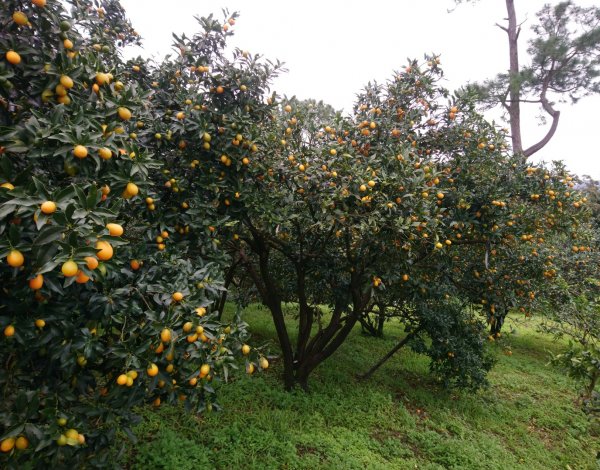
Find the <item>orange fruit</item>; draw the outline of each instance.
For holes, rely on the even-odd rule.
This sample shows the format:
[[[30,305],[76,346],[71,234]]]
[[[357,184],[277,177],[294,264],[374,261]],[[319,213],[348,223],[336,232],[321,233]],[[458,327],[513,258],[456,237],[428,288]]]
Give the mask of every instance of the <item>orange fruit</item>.
[[[63,45],[65,49],[69,50],[73,48],[74,46],[73,42],[71,40],[67,39],[66,38],[63,42]]]
[[[36,277],[29,280],[29,287],[33,290],[40,290],[43,285],[44,279],[42,274],[38,274]]]
[[[130,261],[130,266],[133,271],[137,270],[140,268],[140,264],[139,261],[134,259]]]
[[[165,328],[161,331],[160,335],[162,343],[167,343],[171,341],[172,337],[171,329]]]
[[[137,185],[131,182],[127,184],[125,190],[126,193],[131,196],[135,196],[139,193],[139,189]]]
[[[86,147],[82,145],[76,145],[74,148],[73,153],[75,157],[82,159],[87,157],[88,153],[88,151]]]
[[[118,224],[114,223],[108,223],[105,227],[109,230],[109,234],[112,236],[116,236],[118,237],[122,235],[124,231],[122,226]]]
[[[60,78],[60,83],[66,90],[73,88],[74,84],[73,80],[68,76],[64,75],[63,74]]]
[[[79,270],[76,277],[75,282],[79,284],[84,284],[90,280],[90,277],[86,275],[83,271]]]
[[[183,293],[179,292],[175,292],[174,294],[173,292],[172,299],[176,302],[178,302],[182,300],[184,296]]]
[[[28,439],[24,436],[19,436],[16,440],[15,447],[19,450],[23,450],[28,448],[29,444],[29,443]]]
[[[71,277],[76,276],[79,270],[77,264],[72,260],[68,260],[62,265],[61,270],[61,271],[65,277]]]
[[[147,371],[148,376],[153,377],[157,375],[159,371],[158,366],[155,364],[153,363],[148,366]]]
[[[46,3],[46,0],[32,0],[32,4],[33,4],[38,7],[42,8],[45,7]]]
[[[245,344],[244,344],[241,349],[243,355],[247,355],[249,354],[251,349],[249,345]]]
[[[41,328],[43,328],[44,327],[46,323],[45,320],[41,319],[36,319],[34,323],[36,327]]]
[[[132,115],[131,111],[128,109],[124,107],[119,107],[117,111],[118,111],[118,116],[123,120],[127,120],[131,119]]]
[[[16,441],[14,437],[10,437],[3,440],[0,444],[0,450],[5,453],[7,453],[11,451],[14,447]]]
[[[6,59],[10,64],[15,65],[19,64],[21,62],[21,58],[19,54],[13,50],[9,50],[6,54]]]
[[[105,147],[98,149],[99,154],[102,159],[107,160],[111,159],[112,155],[112,151],[109,149]]]
[[[102,261],[106,261],[112,258],[114,252],[112,247],[108,242],[100,240],[96,244],[96,249],[99,250],[96,256]]]
[[[4,332],[5,337],[12,337],[15,333],[15,329],[13,325],[9,325],[5,327]]]
[[[199,373],[200,378],[202,378],[208,375],[210,371],[210,365],[206,364],[203,364],[200,369],[200,375]]]
[[[7,182],[0,184],[0,187],[8,189],[9,191],[14,189],[14,185],[8,182]]]
[[[16,250],[11,250],[8,255],[6,259],[8,264],[12,267],[19,267],[23,265],[24,261],[24,257],[20,251]]]
[[[269,367],[269,363],[267,359],[263,357],[262,357],[259,362],[259,364],[262,369],[266,369]]]
[[[26,14],[22,12],[18,11],[15,11],[12,16],[13,21],[17,24],[21,26],[23,26],[27,24],[28,23],[28,19]]]
[[[99,264],[99,262],[97,258],[93,256],[87,256],[85,258],[88,269],[93,270],[97,268]]]
[[[41,204],[41,211],[45,214],[51,214],[55,212],[57,208],[56,204],[52,201],[45,201],[45,202]]]
[[[122,386],[126,384],[128,380],[128,376],[124,374],[122,374],[118,376],[117,380],[117,384]]]

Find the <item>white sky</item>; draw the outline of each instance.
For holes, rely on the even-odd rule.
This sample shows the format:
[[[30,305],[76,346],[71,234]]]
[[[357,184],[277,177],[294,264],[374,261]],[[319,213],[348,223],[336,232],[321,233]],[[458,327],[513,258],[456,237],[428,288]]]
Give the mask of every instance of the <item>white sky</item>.
[[[333,0],[286,2],[271,0],[169,0],[120,0],[134,26],[144,39],[144,50],[134,53],[159,58],[171,52],[172,32],[191,35],[198,30],[193,15],[206,16],[212,13],[221,20],[223,7],[240,13],[230,45],[285,62],[288,72],[275,81],[273,88],[280,94],[322,100],[338,109],[350,111],[356,93],[370,80],[385,81],[395,71],[405,67],[407,57],[421,59],[425,53],[440,53],[448,88],[452,90],[470,81],[484,80],[508,68],[508,48],[505,33],[493,25],[506,17],[505,2],[501,0],[481,0],[474,4],[464,4],[449,12],[454,6],[453,0],[392,1],[388,0]],[[583,99],[576,105],[558,104],[561,114],[558,130],[550,143],[533,157],[533,161],[563,159],[572,172],[600,179],[600,121],[597,114],[600,107],[600,95]],[[547,1],[539,0],[516,0],[518,21],[525,21],[520,43],[520,64],[527,64],[526,44],[535,15]],[[534,105],[522,116],[524,145],[528,147],[545,135],[545,127],[537,125],[538,108]],[[589,6],[596,4],[591,0],[577,0],[578,5]],[[489,114],[491,120],[500,114]]]

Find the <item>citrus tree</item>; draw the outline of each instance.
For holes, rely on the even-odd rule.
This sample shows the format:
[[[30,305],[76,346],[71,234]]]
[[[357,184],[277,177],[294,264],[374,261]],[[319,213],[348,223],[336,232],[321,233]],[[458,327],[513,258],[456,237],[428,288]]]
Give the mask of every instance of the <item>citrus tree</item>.
[[[274,69],[238,50],[230,61],[223,50],[236,18],[227,16],[225,24],[212,18],[199,19],[200,33],[192,39],[176,38],[177,56],[155,65],[140,59],[124,62],[121,49],[140,40],[117,1],[9,1],[0,6],[0,273],[2,285],[0,357],[3,365],[0,380],[4,398],[0,407],[1,465],[19,469],[28,461],[48,467],[106,465],[109,454],[103,451],[134,419],[133,406],[181,401],[194,412],[214,407],[214,383],[226,378],[236,367],[235,356],[247,355],[247,368],[268,367],[266,359],[247,345],[246,325],[237,317],[227,325],[218,321],[213,306],[222,293],[223,256],[213,235],[223,223],[222,214],[202,190],[187,194],[196,185],[194,172],[202,171],[217,189],[222,177],[216,169],[198,168],[198,160],[234,145],[220,130],[229,118],[244,124],[261,118],[262,93]],[[239,147],[251,152],[250,142],[239,140]]]

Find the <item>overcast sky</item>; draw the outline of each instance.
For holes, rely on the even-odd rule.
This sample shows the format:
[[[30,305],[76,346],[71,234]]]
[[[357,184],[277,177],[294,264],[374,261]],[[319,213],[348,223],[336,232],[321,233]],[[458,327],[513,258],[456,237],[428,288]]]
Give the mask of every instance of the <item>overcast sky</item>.
[[[383,0],[353,1],[331,0],[291,2],[268,0],[210,0],[121,0],[135,28],[143,37],[144,49],[134,53],[159,58],[171,52],[172,32],[192,34],[198,30],[193,15],[206,16],[213,12],[219,19],[223,8],[240,12],[231,45],[285,62],[288,70],[274,84],[274,89],[289,96],[322,100],[338,109],[350,110],[356,93],[370,80],[385,81],[396,70],[403,68],[408,58],[422,58],[425,53],[440,53],[448,88],[454,89],[470,81],[483,80],[509,68],[506,34],[493,24],[506,18],[504,0],[482,0],[474,4],[465,4],[455,8],[452,0],[387,1]],[[584,98],[576,105],[560,104],[561,116],[557,132],[552,140],[534,159],[549,161],[562,158],[572,172],[600,179],[600,96]],[[520,45],[521,63],[527,64],[526,44],[536,14],[547,1],[539,0],[515,0],[518,20],[524,22]],[[535,118],[540,112],[534,104],[522,117],[524,146],[532,145],[546,133]],[[591,6],[598,2],[579,0],[578,5]],[[490,114],[490,119],[498,118],[500,114]]]

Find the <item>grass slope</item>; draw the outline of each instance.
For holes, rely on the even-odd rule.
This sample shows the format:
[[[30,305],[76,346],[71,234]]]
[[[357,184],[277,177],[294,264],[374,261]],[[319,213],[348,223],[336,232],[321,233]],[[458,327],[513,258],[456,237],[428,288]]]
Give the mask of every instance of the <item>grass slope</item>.
[[[367,382],[356,381],[355,374],[362,371],[394,345],[400,328],[389,325],[384,340],[363,337],[357,328],[340,350],[313,374],[310,393],[284,393],[279,379],[280,365],[276,360],[267,372],[253,377],[244,377],[220,388],[219,395],[225,411],[194,417],[177,407],[161,406],[158,410],[142,409],[143,421],[135,430],[140,443],[130,447],[122,464],[131,469],[189,469],[206,468],[229,469],[482,469],[596,469],[596,453],[600,448],[600,438],[591,434],[587,417],[574,404],[574,384],[559,371],[546,365],[548,350],[556,351],[560,346],[528,327],[520,326],[516,333],[492,346],[498,353],[498,363],[490,376],[491,388],[476,394],[448,391],[439,388],[429,378],[427,360],[406,350],[394,357]],[[257,338],[274,340],[275,334],[267,312],[256,307],[249,309],[246,318]],[[502,353],[509,343],[514,354],[510,357]]]

